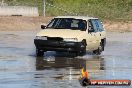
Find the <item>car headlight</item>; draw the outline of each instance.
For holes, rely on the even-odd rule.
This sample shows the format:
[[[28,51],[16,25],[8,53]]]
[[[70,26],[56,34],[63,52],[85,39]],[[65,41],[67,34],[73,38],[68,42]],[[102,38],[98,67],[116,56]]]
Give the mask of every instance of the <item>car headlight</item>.
[[[47,40],[47,37],[40,36],[36,36],[35,40],[36,39],[43,40]]]
[[[64,38],[63,41],[68,41],[73,42],[77,42],[79,40],[76,38]]]

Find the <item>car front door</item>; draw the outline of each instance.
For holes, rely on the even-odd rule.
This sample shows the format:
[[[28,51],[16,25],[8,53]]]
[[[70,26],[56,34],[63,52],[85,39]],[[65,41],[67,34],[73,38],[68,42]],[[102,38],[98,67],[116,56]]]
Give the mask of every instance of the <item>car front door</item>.
[[[95,50],[99,47],[100,43],[100,35],[99,31],[96,26],[95,21],[95,19],[90,19],[88,22],[88,34],[90,38],[91,36],[90,40],[89,38],[87,42],[91,44],[92,45],[88,46],[86,47],[91,50]]]

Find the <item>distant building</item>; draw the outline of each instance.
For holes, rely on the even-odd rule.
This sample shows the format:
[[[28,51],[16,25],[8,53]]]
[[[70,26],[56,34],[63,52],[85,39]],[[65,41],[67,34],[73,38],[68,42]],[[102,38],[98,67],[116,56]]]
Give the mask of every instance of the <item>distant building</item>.
[[[0,3],[0,16],[39,16],[38,9],[37,7],[25,6],[7,6],[9,5],[5,3],[4,0],[2,0]]]
[[[37,7],[23,6],[0,6],[0,16],[39,16],[38,9]]]
[[[0,6],[6,6],[9,5],[5,3],[4,0],[3,0],[0,2]]]

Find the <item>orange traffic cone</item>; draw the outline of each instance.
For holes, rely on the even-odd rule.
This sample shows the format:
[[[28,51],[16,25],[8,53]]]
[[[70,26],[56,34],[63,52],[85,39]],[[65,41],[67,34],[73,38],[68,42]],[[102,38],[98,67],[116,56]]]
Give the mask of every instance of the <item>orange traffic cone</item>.
[[[84,71],[84,68],[82,68],[81,71],[81,76],[79,80],[81,85],[84,86],[86,86],[90,84],[90,80],[88,76],[89,76],[88,71]]]

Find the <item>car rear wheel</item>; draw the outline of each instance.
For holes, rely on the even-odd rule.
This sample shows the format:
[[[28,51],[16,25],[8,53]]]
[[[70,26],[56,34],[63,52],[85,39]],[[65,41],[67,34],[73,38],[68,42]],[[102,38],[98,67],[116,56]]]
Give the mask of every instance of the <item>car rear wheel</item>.
[[[39,56],[43,56],[44,55],[44,51],[42,50],[36,49],[36,55]]]

